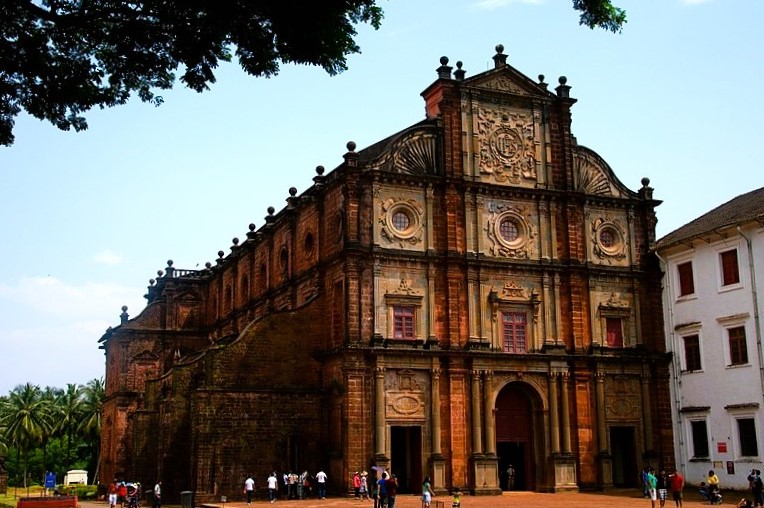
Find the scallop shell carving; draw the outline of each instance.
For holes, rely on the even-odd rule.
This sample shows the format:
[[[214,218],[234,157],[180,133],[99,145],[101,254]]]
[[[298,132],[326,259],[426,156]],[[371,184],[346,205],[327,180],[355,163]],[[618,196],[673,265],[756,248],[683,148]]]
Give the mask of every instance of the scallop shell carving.
[[[430,174],[435,173],[435,137],[431,135],[425,135],[408,138],[401,141],[394,149],[395,154],[392,162],[393,166],[397,172],[419,175]]]

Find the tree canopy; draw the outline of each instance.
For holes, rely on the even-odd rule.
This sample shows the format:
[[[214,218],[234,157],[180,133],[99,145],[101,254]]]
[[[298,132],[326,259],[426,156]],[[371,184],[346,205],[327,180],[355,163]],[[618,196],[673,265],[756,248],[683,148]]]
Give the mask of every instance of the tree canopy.
[[[236,59],[243,70],[256,78],[277,75],[281,63],[316,65],[333,75],[346,69],[347,56],[361,51],[355,40],[357,24],[366,23],[378,29],[384,13],[376,0],[328,0],[317,2],[286,0],[214,1],[190,0],[4,0],[0,4],[0,145],[10,146],[14,140],[13,129],[16,117],[22,110],[63,130],[88,128],[83,114],[94,107],[105,108],[123,104],[134,94],[144,101],[159,105],[163,99],[156,93],[173,87],[178,71],[183,85],[199,92],[206,91],[215,80],[214,72],[219,63]],[[573,0],[573,8],[581,12],[580,24],[619,32],[626,20],[624,11],[613,6],[610,0]]]

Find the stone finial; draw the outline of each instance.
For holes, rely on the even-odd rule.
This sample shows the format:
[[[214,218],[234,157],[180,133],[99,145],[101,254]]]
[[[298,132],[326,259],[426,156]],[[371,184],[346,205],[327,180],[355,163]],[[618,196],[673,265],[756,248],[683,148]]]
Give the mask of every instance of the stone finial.
[[[320,165],[318,165],[317,167],[316,165],[315,171],[318,176],[323,176],[325,170],[324,166]]]
[[[548,86],[548,84],[544,82],[545,77],[543,74],[539,74],[538,77],[539,82],[539,86],[545,90],[547,90]]]
[[[223,258],[224,254],[224,251],[223,250],[219,250],[217,254],[218,254],[218,258]]]
[[[497,53],[493,57],[494,62],[495,64],[495,68],[499,68],[507,65],[507,59],[508,55],[503,54],[504,48],[503,44],[498,44],[495,48]]]
[[[248,227],[250,229],[247,233],[247,239],[251,239],[255,238],[256,234],[256,226],[254,223],[250,223]]]
[[[563,98],[569,98],[571,94],[569,94],[571,87],[567,85],[567,77],[561,75],[558,80],[559,86],[555,89],[558,97]]]
[[[290,187],[288,193],[289,191],[289,197],[287,198],[288,208],[294,208],[298,202],[298,198],[296,197],[297,191],[298,190],[294,187]]]
[[[460,81],[464,80],[466,72],[462,69],[463,63],[462,61],[457,61],[456,64],[457,69],[454,73],[455,78],[459,81]]]
[[[267,209],[267,214],[268,214],[265,218],[266,226],[271,224],[275,221],[275,217],[274,214],[275,210],[273,206],[269,206]]]
[[[436,70],[439,79],[451,79],[451,75],[452,67],[447,65],[449,61],[448,57],[442,56],[440,60],[441,65]]]
[[[129,318],[129,316],[127,312],[128,308],[127,306],[123,305],[121,308],[122,312],[120,316],[121,323],[124,324],[128,322]]]
[[[165,274],[164,273],[162,270],[158,270],[157,272],[157,276],[160,277],[161,277]]]
[[[233,247],[237,247],[239,243],[239,239],[236,237],[235,236],[232,240]]]
[[[651,200],[653,199],[653,193],[654,189],[649,186],[650,182],[650,179],[646,177],[641,178],[642,188],[637,192],[642,199]]]
[[[358,163],[359,155],[355,150],[357,145],[354,141],[349,141],[346,145],[348,152],[342,157],[346,160],[346,165],[350,167],[357,167]]]
[[[156,283],[156,280],[152,278],[152,279],[149,280],[149,285],[152,286]]]
[[[323,184],[325,178],[324,174],[325,170],[324,166],[320,165],[318,165],[315,169],[316,175],[313,179],[314,182],[316,187],[321,187]]]
[[[205,264],[205,268],[208,269],[210,269],[212,266],[211,262],[207,261]]]

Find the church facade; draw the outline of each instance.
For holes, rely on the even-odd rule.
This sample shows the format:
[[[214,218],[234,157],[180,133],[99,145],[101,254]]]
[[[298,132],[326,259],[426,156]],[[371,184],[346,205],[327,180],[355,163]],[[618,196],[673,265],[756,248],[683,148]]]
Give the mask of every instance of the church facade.
[[[342,164],[330,172],[318,167],[311,187],[300,194],[293,188],[282,211],[269,208],[263,227],[254,227],[204,270],[175,269],[171,261],[148,288],[146,308],[131,320],[123,307],[122,322],[99,339],[106,356],[106,391],[102,433],[101,478],[122,477],[148,485],[160,478],[169,497],[191,489],[199,500],[238,496],[248,473],[263,479],[272,471],[326,471],[331,492],[346,492],[353,472],[384,467],[397,475],[402,491],[416,492],[427,475],[437,492],[456,487],[477,494],[495,494],[509,488],[507,470],[513,466],[513,489],[555,491],[636,485],[641,464],[673,466],[668,367],[663,328],[660,267],[650,249],[655,240],[656,202],[646,178],[636,192],[625,187],[602,158],[577,142],[571,132],[572,97],[564,76],[551,92],[542,75],[534,82],[508,64],[499,45],[493,69],[467,78],[459,61],[455,71],[443,57],[436,81],[423,91],[426,119],[360,151],[350,141]]]

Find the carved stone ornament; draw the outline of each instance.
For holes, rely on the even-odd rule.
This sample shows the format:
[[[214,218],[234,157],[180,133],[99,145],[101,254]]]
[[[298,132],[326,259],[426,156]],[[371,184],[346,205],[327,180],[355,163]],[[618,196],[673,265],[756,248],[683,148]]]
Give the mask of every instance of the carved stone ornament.
[[[528,113],[501,111],[494,109],[479,108],[478,113],[478,128],[480,152],[479,167],[481,173],[491,175],[500,184],[505,182],[516,185],[523,183],[535,183],[537,176],[535,154],[534,123],[532,116]]]
[[[591,237],[594,254],[603,260],[610,262],[614,260],[623,260],[626,256],[627,243],[624,232],[625,228],[619,220],[613,220],[600,217],[593,221],[591,225]]]
[[[422,296],[422,290],[411,287],[410,282],[403,278],[401,278],[399,286],[395,290],[387,292],[386,295],[397,296]]]
[[[588,151],[578,150],[574,155],[575,190],[589,194],[608,196],[615,195],[612,189],[610,181],[600,164],[597,157]]]
[[[424,211],[423,207],[414,199],[405,200],[389,198],[381,203],[381,212],[377,220],[381,226],[381,236],[392,243],[396,243],[401,247],[407,245],[415,245],[423,241]]]
[[[386,410],[386,418],[391,419],[421,419],[425,418],[425,390],[423,389],[424,381],[417,378],[417,372],[406,369],[390,372],[387,377]]]
[[[620,299],[615,293],[611,293],[607,301],[599,303],[599,309],[607,311],[630,311],[630,306],[628,301]]]
[[[517,83],[507,76],[503,75],[499,75],[476,85],[481,88],[496,90],[507,92],[519,95],[529,95],[527,91],[519,86]]]
[[[537,324],[540,304],[540,298],[538,292],[522,287],[514,281],[507,281],[500,290],[493,289],[488,293],[488,298],[491,309],[492,319],[497,321],[500,307],[508,306],[521,307],[530,311],[532,322]]]
[[[490,251],[492,255],[508,258],[525,259],[530,257],[529,249],[532,239],[536,237],[535,229],[525,220],[526,212],[521,208],[499,203],[488,203],[488,223],[485,229],[490,243]]]

